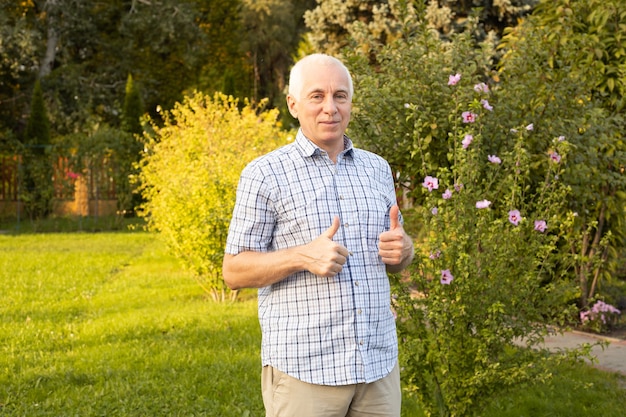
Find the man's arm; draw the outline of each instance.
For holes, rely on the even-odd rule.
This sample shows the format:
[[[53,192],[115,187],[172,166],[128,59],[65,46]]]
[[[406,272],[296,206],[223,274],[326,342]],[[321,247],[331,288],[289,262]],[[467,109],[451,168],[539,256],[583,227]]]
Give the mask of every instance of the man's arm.
[[[341,271],[347,259],[348,250],[332,240],[340,225],[339,218],[335,217],[330,228],[308,244],[266,253],[248,251],[242,252],[236,255],[226,254],[223,261],[223,276],[228,287],[234,290],[244,288],[258,288],[270,285],[283,280],[294,273],[305,270],[322,277],[333,277]]]

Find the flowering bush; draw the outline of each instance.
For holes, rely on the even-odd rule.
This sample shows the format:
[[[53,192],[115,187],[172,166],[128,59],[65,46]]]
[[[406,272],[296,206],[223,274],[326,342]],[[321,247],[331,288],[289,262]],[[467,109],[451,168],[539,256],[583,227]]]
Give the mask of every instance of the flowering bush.
[[[465,33],[442,42],[430,29],[405,18],[403,36],[389,45],[365,52],[357,46],[345,51],[356,82],[350,134],[357,145],[383,155],[395,171],[407,230],[415,238],[417,254],[414,269],[397,281],[396,306],[404,387],[415,394],[426,414],[475,416],[496,390],[527,380],[535,381],[549,374],[546,362],[563,358],[557,355],[535,356],[535,349],[518,349],[520,342],[537,349],[548,330],[577,318],[576,300],[584,307],[589,292],[583,280],[597,273],[603,241],[580,237],[600,194],[592,184],[608,181],[604,173],[618,162],[589,158],[617,148],[606,145],[613,125],[589,98],[586,80],[570,76],[569,68],[553,64],[546,52],[565,47],[574,56],[580,56],[578,47],[551,43],[551,49],[545,47],[546,38],[538,37],[522,51],[515,47],[498,60],[505,70],[494,71],[495,48],[488,40],[479,44],[470,40],[474,23],[469,17]],[[569,357],[588,354],[589,350],[562,352]]]
[[[588,310],[580,312],[580,320],[584,328],[600,333],[608,330],[613,327],[618,320],[621,313],[621,311],[612,305],[600,300],[599,300]]]
[[[529,346],[535,346],[546,333],[549,324],[563,323],[573,310],[571,303],[576,294],[571,282],[555,275],[557,263],[567,262],[567,256],[559,250],[575,216],[566,210],[567,189],[559,180],[568,151],[568,142],[562,137],[554,138],[550,151],[537,161],[525,147],[527,136],[533,134],[533,123],[504,130],[509,145],[493,153],[482,129],[482,120],[497,116],[497,108],[489,103],[491,92],[486,84],[478,83],[471,89],[461,86],[462,74],[456,73],[447,79],[455,110],[450,116],[452,129],[447,142],[449,164],[423,174],[421,206],[415,209],[424,238],[419,242],[414,270],[399,288],[409,289],[397,298],[405,382],[418,396],[429,412],[444,415],[470,415],[474,403],[499,388],[541,375],[541,366],[530,366],[529,353],[513,349],[514,341],[524,339]],[[538,186],[530,182],[531,172],[544,172],[544,180]],[[409,103],[404,107],[415,112],[413,117],[420,117],[419,109]]]

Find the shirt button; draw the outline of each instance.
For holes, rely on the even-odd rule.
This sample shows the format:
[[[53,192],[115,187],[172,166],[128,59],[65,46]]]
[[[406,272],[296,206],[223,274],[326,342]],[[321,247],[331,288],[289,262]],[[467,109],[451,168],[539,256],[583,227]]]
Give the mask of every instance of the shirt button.
[[[362,310],[360,309],[358,309],[357,312],[358,314],[362,314]]]
[[[355,281],[354,284],[355,286],[359,286],[359,282],[357,281]]]
[[[346,227],[346,228],[350,225],[347,223],[348,222],[344,223],[344,227]]]
[[[364,343],[361,339],[359,342],[359,346],[360,344],[362,346]]]

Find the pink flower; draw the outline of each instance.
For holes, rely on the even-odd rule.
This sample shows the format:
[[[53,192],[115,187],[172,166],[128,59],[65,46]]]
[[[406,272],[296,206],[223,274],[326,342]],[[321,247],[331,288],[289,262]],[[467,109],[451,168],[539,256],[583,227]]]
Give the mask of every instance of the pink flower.
[[[476,121],[477,117],[477,115],[476,114],[469,111],[466,111],[462,113],[462,118],[464,123],[473,123]]]
[[[480,209],[487,208],[491,205],[491,203],[490,201],[485,199],[486,200],[483,200],[476,202],[476,208]]]
[[[556,152],[554,151],[550,153],[550,158],[553,162],[558,163],[560,163],[561,159],[561,156]]]
[[[438,207],[433,207],[431,210],[432,215],[437,215],[438,213]]]
[[[430,191],[434,189],[438,189],[438,179],[434,177],[430,176],[426,176],[422,185]]]
[[[474,85],[474,91],[476,91],[478,93],[487,93],[489,92],[489,88],[488,85],[482,82],[481,83]]]
[[[495,155],[488,155],[488,158],[489,162],[496,164],[501,164],[501,159]]]
[[[472,142],[473,140],[473,136],[470,134],[466,134],[463,140],[462,141],[462,147],[463,149],[467,149]]]
[[[433,259],[438,259],[441,255],[441,251],[439,250],[437,250],[434,252],[431,251],[431,252],[429,256],[430,259],[435,260]]]
[[[484,99],[481,100],[481,104],[486,110],[490,111],[493,111],[493,107],[489,104],[488,100]]]
[[[456,75],[451,75],[449,76],[448,85],[456,85],[460,80],[461,79],[461,75],[458,73],[454,74]]]
[[[66,176],[67,174],[67,178],[74,180],[78,179],[80,175],[81,174],[76,173],[72,171],[67,171]]]
[[[528,131],[532,131],[534,129],[534,125],[532,123],[528,125],[527,124],[526,129]]]
[[[452,196],[452,192],[448,189],[446,189],[444,193],[442,195],[443,199],[445,199],[446,200],[451,198]]]
[[[520,210],[510,210],[508,214],[508,219],[512,224],[517,226],[519,223],[521,219],[521,215],[519,211]]]
[[[580,319],[582,323],[585,323],[590,320],[589,315],[590,317],[591,313],[590,311],[584,311],[580,312]]]
[[[459,184],[454,184],[454,189],[458,192],[460,192],[463,187],[463,184],[461,183],[457,183]]]
[[[448,285],[452,282],[454,278],[449,269],[445,269],[447,270],[441,270],[441,276],[440,283],[444,285]]]
[[[547,225],[546,221],[542,220],[535,220],[534,223],[534,230],[538,231],[542,233],[547,229]]]
[[[561,136],[563,135],[560,136],[556,139],[560,142],[564,141],[565,140],[565,136]]]

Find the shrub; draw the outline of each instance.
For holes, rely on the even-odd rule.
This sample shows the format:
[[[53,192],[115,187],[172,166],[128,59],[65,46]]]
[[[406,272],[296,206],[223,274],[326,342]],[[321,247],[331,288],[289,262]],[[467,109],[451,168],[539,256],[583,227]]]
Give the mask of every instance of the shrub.
[[[258,107],[247,102],[242,105],[235,99],[217,93],[213,98],[197,93],[176,105],[174,109],[164,115],[164,125],[160,128],[155,121],[151,122],[154,134],[146,138],[145,153],[142,159],[139,178],[145,203],[141,213],[147,220],[150,229],[159,231],[173,252],[194,274],[201,286],[217,300],[224,300],[229,292],[223,283],[221,267],[230,218],[232,214],[239,175],[244,166],[254,158],[285,143],[288,135],[277,123],[278,110],[264,110],[262,102]]]
[[[563,181],[569,157],[575,152],[566,135],[558,133],[547,138],[544,130],[537,131],[535,119],[525,119],[517,110],[522,105],[518,96],[503,94],[497,73],[490,71],[493,50],[489,44],[475,45],[468,34],[454,36],[452,43],[441,42],[429,29],[417,27],[411,35],[365,55],[347,52],[356,83],[355,110],[351,133],[356,143],[387,157],[396,173],[399,185],[407,191],[404,211],[409,227],[418,230],[416,259],[410,272],[398,280],[396,305],[405,388],[414,392],[427,412],[444,416],[476,415],[483,399],[504,387],[549,376],[546,364],[562,356],[553,356],[538,360],[532,351],[515,347],[522,341],[527,346],[536,348],[553,325],[561,325],[576,314],[577,285],[568,275],[575,259],[564,248],[567,242],[578,239],[573,226],[577,216],[566,207],[572,194]]]
[[[583,327],[589,330],[600,333],[611,329],[618,322],[621,311],[612,305],[598,299],[591,308],[580,313],[580,319]]]
[[[558,264],[571,262],[559,249],[571,230],[574,215],[565,210],[569,191],[559,180],[568,150],[568,143],[561,137],[552,141],[552,151],[544,156],[545,179],[538,187],[531,184],[529,172],[534,161],[525,146],[528,136],[533,135],[533,124],[520,126],[500,134],[507,137],[509,146],[496,155],[484,152],[486,139],[482,135],[479,121],[493,116],[486,84],[475,84],[471,100],[457,102],[451,134],[446,142],[451,165],[437,168],[425,175],[422,184],[423,204],[415,209],[421,220],[424,238],[419,244],[414,269],[403,288],[409,288],[398,299],[399,330],[402,338],[404,367],[409,389],[414,391],[430,413],[445,415],[473,415],[481,399],[493,394],[497,389],[534,378],[546,377],[539,362],[532,367],[533,357],[514,349],[515,342],[524,339],[529,346],[536,346],[546,334],[551,324],[563,324],[574,311],[570,303],[576,294],[575,286],[565,277],[558,275]],[[453,74],[448,82],[451,94],[459,99],[466,94],[456,92],[459,74]]]

